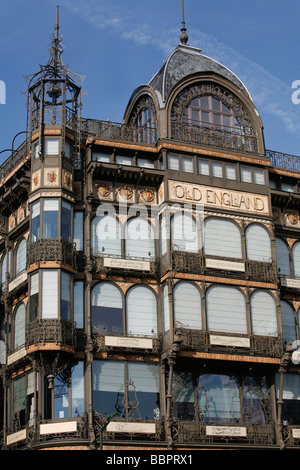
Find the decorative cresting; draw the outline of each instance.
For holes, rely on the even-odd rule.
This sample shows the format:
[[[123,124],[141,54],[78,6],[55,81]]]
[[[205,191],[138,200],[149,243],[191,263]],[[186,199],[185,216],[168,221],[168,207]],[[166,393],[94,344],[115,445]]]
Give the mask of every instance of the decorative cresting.
[[[200,83],[184,88],[176,97],[171,109],[171,138],[215,147],[248,152],[257,152],[258,147],[256,134],[248,112],[242,104],[234,95],[224,88],[215,84],[205,83]],[[186,109],[193,99],[203,96],[210,96],[222,102],[228,109],[232,110],[237,124],[235,127],[222,126],[222,125],[199,121],[197,125],[184,122],[184,114]]]

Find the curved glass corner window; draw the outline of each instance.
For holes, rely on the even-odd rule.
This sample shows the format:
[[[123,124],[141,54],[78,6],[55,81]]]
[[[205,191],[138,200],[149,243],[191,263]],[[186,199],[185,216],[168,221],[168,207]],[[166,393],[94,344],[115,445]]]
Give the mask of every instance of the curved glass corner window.
[[[92,291],[91,295],[92,317],[92,322],[94,333],[111,333],[119,335],[123,335],[123,299],[120,290],[113,284],[109,282],[101,282],[96,284]]]
[[[246,241],[247,259],[252,260],[266,262],[271,262],[272,258],[271,247],[271,242],[269,232],[262,225],[254,223],[250,225],[246,228]]]
[[[247,328],[246,305],[244,294],[238,289],[233,287],[216,285],[210,287],[207,292],[206,297],[207,321],[209,331],[247,334]]]
[[[254,335],[269,336],[277,336],[278,334],[276,307],[275,301],[271,294],[259,290],[254,292],[251,296],[250,301],[251,316],[252,324],[252,330]]]
[[[276,251],[277,267],[279,275],[291,277],[291,274],[290,255],[287,243],[280,238],[276,237]]]
[[[71,204],[63,200],[62,199],[61,216],[61,235],[63,239],[70,242],[72,237],[71,229],[72,227],[72,221],[71,223],[72,217],[72,208]]]
[[[190,214],[186,214],[181,212],[176,212],[171,220],[171,243],[174,250],[198,253],[199,248],[197,224],[194,218]]]
[[[201,298],[200,293],[198,289],[194,284],[185,281],[181,281],[175,285],[173,293],[174,297],[174,318],[175,326],[190,329],[202,329],[201,306]]]
[[[42,285],[41,310],[41,314],[42,318],[58,318],[58,274],[58,270],[43,270],[42,273]]]
[[[294,277],[300,278],[300,242],[298,241],[293,245],[292,250],[293,265],[294,271]]]
[[[133,286],[128,292],[126,296],[126,326],[127,334],[131,335],[150,336],[157,334],[157,308],[156,297],[153,291],[149,288],[145,286]]]
[[[34,242],[39,239],[40,235],[40,201],[33,203],[31,207],[31,242]]]
[[[44,199],[43,202],[43,238],[58,238],[59,228],[59,203],[58,199]]]
[[[101,216],[97,216],[92,220],[91,227],[91,242],[92,252],[94,256],[96,256],[101,254],[106,255],[114,255],[121,256],[121,228],[119,222],[116,217],[108,214]]]
[[[30,283],[29,302],[29,321],[31,322],[38,318],[39,296],[39,272],[35,273],[30,276]]]
[[[280,303],[281,307],[281,319],[282,323],[283,341],[284,346],[286,346],[291,340],[295,341],[297,339],[296,322],[295,313],[293,308],[290,303],[289,303],[285,301],[281,301]]]
[[[125,252],[126,256],[130,257],[145,258],[155,258],[155,248],[154,231],[151,224],[146,220],[141,217],[136,217],[131,219],[126,223],[125,230]]]
[[[26,248],[27,248],[25,239],[22,239],[19,243],[16,252],[16,275],[17,275],[22,272],[25,271],[26,267]]]
[[[206,255],[211,255],[223,257],[237,258],[240,259],[243,257],[242,252],[242,244],[241,233],[237,225],[233,222],[226,219],[213,217],[205,218],[204,225],[204,250]]]
[[[15,313],[14,320],[14,350],[16,350],[24,346],[25,344],[25,320],[26,320],[25,316],[26,312],[25,306],[22,302],[17,308]]]

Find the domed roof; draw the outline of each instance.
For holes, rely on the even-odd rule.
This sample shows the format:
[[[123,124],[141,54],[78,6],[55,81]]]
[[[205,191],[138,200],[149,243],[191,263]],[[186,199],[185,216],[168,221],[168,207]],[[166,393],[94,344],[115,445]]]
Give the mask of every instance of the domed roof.
[[[189,75],[199,72],[214,72],[224,77],[232,82],[251,99],[250,93],[240,79],[229,69],[215,60],[202,54],[200,49],[183,44],[179,44],[170,55],[163,66],[150,81],[148,85],[156,92],[161,107],[164,107],[170,92],[176,83]]]

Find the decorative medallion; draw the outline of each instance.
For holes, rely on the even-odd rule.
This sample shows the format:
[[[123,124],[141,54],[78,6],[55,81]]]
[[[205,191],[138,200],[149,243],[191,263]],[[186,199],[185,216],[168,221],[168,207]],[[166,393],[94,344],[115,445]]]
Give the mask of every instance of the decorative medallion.
[[[155,194],[153,189],[144,188],[146,189],[141,189],[139,192],[140,199],[145,202],[148,203],[154,202]]]
[[[63,185],[66,189],[71,190],[72,190],[72,174],[70,172],[64,171],[63,176]]]
[[[57,186],[58,184],[58,169],[53,169],[53,168],[51,169],[45,169],[45,171],[44,182],[45,186]]]
[[[128,186],[120,186],[117,190],[119,195],[119,199],[128,200],[132,198],[133,194],[133,189]]]
[[[288,214],[287,215],[287,221],[292,225],[296,225],[298,222],[298,217],[297,213],[293,212],[292,212]]]
[[[111,191],[109,187],[106,185],[99,185],[97,188],[97,193],[99,198],[106,198],[110,195]]]
[[[40,171],[37,171],[33,173],[32,178],[32,190],[38,189],[40,186]]]

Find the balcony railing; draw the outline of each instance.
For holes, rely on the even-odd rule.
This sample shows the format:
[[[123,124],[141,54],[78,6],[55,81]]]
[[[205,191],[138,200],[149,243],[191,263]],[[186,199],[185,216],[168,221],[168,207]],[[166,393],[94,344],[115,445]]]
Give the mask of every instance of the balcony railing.
[[[271,150],[266,150],[266,156],[269,157],[271,164],[272,167],[283,169],[296,172],[300,172],[300,157],[298,156],[293,155],[275,151]]]
[[[74,323],[61,318],[46,318],[44,319],[38,319],[26,324],[26,336],[25,343],[26,347],[33,345],[49,343],[54,343],[72,347],[72,348],[76,348],[76,329]]]
[[[71,266],[76,267],[76,250],[75,244],[67,241],[63,239],[40,239],[36,241],[28,244],[27,253],[27,264],[28,266],[35,263],[39,263],[45,261],[54,261],[63,263]]]

